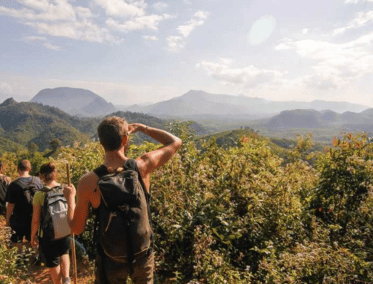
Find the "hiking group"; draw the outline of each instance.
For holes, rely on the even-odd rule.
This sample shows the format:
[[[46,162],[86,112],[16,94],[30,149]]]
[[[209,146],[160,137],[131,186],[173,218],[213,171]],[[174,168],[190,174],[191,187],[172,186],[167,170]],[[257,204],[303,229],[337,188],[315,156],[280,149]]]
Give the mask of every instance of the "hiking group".
[[[70,247],[70,234],[80,234],[84,231],[90,206],[95,216],[95,238],[94,242],[97,246],[95,265],[95,283],[125,283],[129,277],[133,283],[154,283],[154,274],[155,270],[150,205],[151,199],[150,182],[151,172],[168,162],[181,146],[181,139],[166,131],[137,123],[128,124],[124,118],[113,116],[104,119],[98,126],[98,136],[105,153],[102,165],[94,169],[81,177],[76,188],[72,184],[62,185],[57,182],[57,172],[54,163],[48,163],[41,166],[39,173],[40,179],[29,175],[31,168],[29,161],[23,160],[19,163],[17,169],[19,177],[12,182],[1,174],[2,168],[0,163],[0,185],[3,179],[4,190],[0,187],[0,198],[4,193],[6,204],[6,225],[12,228],[11,242],[18,247],[21,255],[23,238],[35,248],[39,247],[45,258],[53,283],[71,283],[69,275],[70,265],[69,253]],[[133,159],[126,156],[130,134],[141,132],[162,144],[162,147]]]
[[[10,183],[7,187],[3,187],[5,195],[3,205],[6,201],[6,226],[11,227],[12,233],[10,239],[12,245],[18,247],[18,257],[17,262],[20,263],[25,259],[31,246],[36,249],[32,256],[35,260],[38,256],[38,248],[40,242],[40,248],[53,283],[71,283],[69,275],[70,265],[69,257],[70,241],[69,237],[70,233],[70,229],[67,222],[67,203],[63,193],[62,186],[56,182],[57,172],[55,166],[51,163],[43,164],[40,168],[39,177],[30,175],[31,165],[28,160],[21,160],[17,166],[17,170],[19,177]]]

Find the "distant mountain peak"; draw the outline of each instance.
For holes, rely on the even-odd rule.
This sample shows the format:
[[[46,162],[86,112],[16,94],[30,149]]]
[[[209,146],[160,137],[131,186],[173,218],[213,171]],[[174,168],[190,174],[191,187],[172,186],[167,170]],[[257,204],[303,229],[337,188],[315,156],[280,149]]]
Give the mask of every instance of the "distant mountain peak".
[[[0,107],[4,107],[14,105],[18,104],[17,103],[12,97],[7,99],[1,104],[0,103]]]
[[[79,88],[61,87],[51,89],[43,89],[36,95],[31,99],[31,102],[36,102],[51,106],[56,107],[72,115],[83,116],[94,116],[105,115],[116,111],[116,108],[110,103],[98,95],[91,91],[84,89]]]

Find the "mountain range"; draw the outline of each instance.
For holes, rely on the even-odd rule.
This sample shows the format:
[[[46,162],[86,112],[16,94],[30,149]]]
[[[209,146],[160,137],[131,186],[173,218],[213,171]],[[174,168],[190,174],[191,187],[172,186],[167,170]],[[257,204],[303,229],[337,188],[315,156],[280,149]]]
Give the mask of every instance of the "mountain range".
[[[323,101],[305,102],[273,102],[258,98],[250,98],[243,96],[215,95],[200,91],[191,91],[177,98],[145,106],[139,106],[136,110],[141,112],[118,111],[113,105],[92,92],[83,89],[63,88],[41,90],[30,102],[16,102],[12,97],[0,104],[0,138],[1,142],[0,152],[4,150],[16,150],[35,144],[40,151],[50,147],[50,142],[56,138],[64,145],[71,145],[75,142],[84,143],[92,139],[97,139],[96,129],[103,116],[110,114],[126,118],[128,122],[139,122],[151,126],[164,129],[167,122],[164,118],[176,118],[182,120],[194,120],[192,126],[198,135],[202,135],[213,132],[217,133],[224,130],[250,127],[254,129],[266,129],[269,134],[273,130],[284,129],[285,133],[290,129],[324,129],[331,135],[329,129],[348,131],[360,131],[373,132],[373,110],[365,106],[343,102],[327,102]],[[142,135],[134,135],[134,144],[142,141],[147,138]],[[239,122],[224,129],[220,126],[226,124],[231,120],[238,120]],[[299,109],[280,110],[285,107],[299,107]],[[267,117],[263,119],[252,120],[256,117]],[[268,114],[276,111],[273,115]]]
[[[311,102],[295,101],[271,101],[260,98],[247,97],[242,95],[238,96],[219,94],[213,94],[202,91],[192,90],[183,95],[169,100],[168,100],[142,107],[137,105],[127,108],[127,110],[136,109],[137,112],[141,112],[156,116],[164,116],[190,118],[205,118],[217,116],[243,119],[241,118],[251,119],[261,117],[269,117],[279,113],[284,110],[307,109],[312,109],[320,111],[325,110],[331,110],[339,113],[348,111],[355,112],[360,112],[369,108],[367,106],[345,102],[336,102],[317,100]]]
[[[152,104],[140,105],[138,104],[127,107],[119,106],[115,106],[96,94],[88,90],[75,88],[60,87],[60,88],[42,90],[30,100],[36,102],[56,107],[74,116],[85,117],[92,117],[103,116],[119,110],[124,111],[137,112],[159,117],[163,118],[204,119],[227,118],[241,120],[249,120],[266,117],[270,117],[286,110],[305,109],[313,109],[318,111],[329,110],[339,113],[342,113],[347,111],[358,112],[368,109],[367,106],[345,102],[334,102],[318,100],[310,102],[296,101],[272,101],[259,98],[243,96],[243,95],[236,96],[221,94],[213,94],[202,91],[192,90],[178,97]]]

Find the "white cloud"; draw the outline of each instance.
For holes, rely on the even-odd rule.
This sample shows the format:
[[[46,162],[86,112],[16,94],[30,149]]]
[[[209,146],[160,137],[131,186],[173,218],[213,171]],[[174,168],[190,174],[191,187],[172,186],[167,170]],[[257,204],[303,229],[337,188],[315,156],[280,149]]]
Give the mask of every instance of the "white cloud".
[[[59,46],[54,45],[48,41],[49,40],[45,37],[31,36],[28,36],[23,38],[23,40],[27,42],[43,42],[43,46],[47,48],[52,50],[59,51],[63,50],[63,48]]]
[[[371,52],[371,48],[373,41],[373,31],[354,40],[343,43],[335,43],[318,40],[298,40],[286,39],[274,49],[278,51],[285,50],[293,51],[313,64],[309,71],[309,74],[302,75],[297,78],[285,78],[286,72],[282,73],[275,70],[260,69],[254,66],[240,67],[232,67],[232,61],[226,58],[220,58],[219,62],[203,61],[196,66],[202,68],[208,75],[217,80],[224,85],[231,85],[242,91],[252,92],[254,90],[261,90],[263,94],[274,94],[277,88],[292,95],[297,94],[308,93],[312,90],[318,90],[324,92],[337,89],[341,92],[351,87],[357,80],[365,75],[373,73],[373,55]]]
[[[302,29],[302,33],[305,34],[307,34],[309,31],[309,29],[305,28],[306,29]]]
[[[199,11],[194,14],[193,18],[184,25],[180,25],[177,29],[179,33],[185,37],[188,37],[193,30],[197,27],[203,25],[209,14],[208,12]]]
[[[131,20],[126,21],[122,23],[110,18],[106,20],[106,25],[111,29],[123,32],[127,32],[137,30],[149,29],[153,30],[157,30],[160,22],[164,20],[166,20],[173,17],[167,14],[162,14],[164,15],[152,15],[137,17]]]
[[[336,29],[333,31],[333,35],[338,35],[343,33],[351,29],[356,29],[367,25],[368,24],[373,22],[373,11],[371,11],[364,13],[362,12],[357,14],[356,18],[354,19],[345,27],[340,28]]]
[[[124,1],[129,3],[129,4],[139,8],[144,9],[147,7],[146,0],[122,0]]]
[[[303,77],[302,79],[305,86],[322,90],[337,89],[340,83],[341,83],[338,77],[331,74],[332,75],[327,76],[317,75],[312,75]]]
[[[36,2],[28,0],[27,3],[30,8],[20,8],[22,9],[7,8],[3,6],[0,6],[0,13],[7,16],[19,18],[24,21],[25,20],[31,20],[33,21],[38,20],[47,21],[68,20],[75,19],[76,15],[75,12],[74,7],[65,0],[56,0],[56,5],[50,4],[46,5],[43,1],[36,1]],[[30,5],[34,3],[36,5]],[[36,7],[35,10],[32,8]]]
[[[23,40],[26,41],[46,41],[47,39],[46,37],[32,36],[26,36],[28,37],[24,37]]]
[[[201,11],[197,11],[194,15],[195,18],[206,19],[208,18],[210,14],[209,12]]]
[[[77,40],[102,43],[103,42],[110,42],[119,43],[123,41],[112,35],[107,29],[99,27],[93,23],[89,22],[66,22],[51,24],[43,22],[27,22],[26,24],[34,28],[41,34],[59,37],[64,37]]]
[[[227,84],[231,85],[240,86],[246,88],[253,88],[262,85],[270,84],[282,78],[282,73],[272,70],[259,69],[253,66],[249,66],[241,68],[234,68],[229,66],[229,64],[211,62],[209,61],[202,61],[196,66],[202,68],[206,71],[208,75],[218,80],[223,84]]]
[[[168,46],[168,50],[175,52],[179,51],[180,49],[184,48],[185,44],[185,42],[183,38],[179,36],[168,36],[166,39]]]
[[[50,5],[48,0],[25,0],[21,1],[17,1],[20,2],[26,6],[28,6],[30,8],[45,11],[47,10],[49,5]]]
[[[94,17],[91,10],[89,8],[81,7],[75,7],[76,14],[81,18],[86,19],[92,18]]]
[[[143,38],[144,40],[151,41],[158,41],[158,38],[155,36],[150,36],[144,35]]]
[[[126,1],[128,2],[121,0],[94,0],[94,3],[103,8],[108,16],[119,17],[138,16],[142,16],[145,14],[144,9],[146,5],[145,5],[144,1]]]
[[[93,4],[88,7],[76,6],[79,1],[67,0],[16,0],[21,5],[12,7],[0,4],[0,15],[3,15],[16,18],[22,23],[35,29],[40,35],[47,36],[62,37],[76,40],[103,43],[107,42],[114,43],[119,43],[125,41],[117,37],[114,32],[118,31],[123,32],[128,32],[147,29],[150,30],[158,30],[160,22],[172,18],[172,16],[167,14],[158,15],[156,14],[147,15],[145,11],[147,7],[145,0],[92,0]],[[161,1],[154,3],[153,8],[163,9],[168,5]],[[63,48],[49,43],[44,44],[45,47],[55,50],[60,50]],[[146,40],[155,40],[154,37]],[[118,20],[117,17],[126,19]],[[33,38],[28,38],[29,42]]]
[[[165,10],[168,6],[168,4],[164,2],[156,2],[151,6],[157,11],[161,11]]]
[[[8,96],[13,94],[13,90],[11,86],[7,83],[5,82],[1,82],[0,80],[0,95],[4,95]]]
[[[219,58],[219,59],[222,64],[229,65],[233,62],[233,60],[229,58]]]
[[[191,20],[189,20],[186,24],[178,26],[177,30],[179,34],[178,36],[173,35],[167,37],[168,49],[169,51],[176,52],[185,47],[186,41],[185,43],[185,38],[187,38],[195,28],[204,24],[206,19],[209,17],[210,13],[208,12],[201,11],[197,11],[193,16]]]
[[[283,43],[277,46],[275,50],[293,50],[299,55],[314,62],[312,75],[304,77],[304,81],[306,85],[324,89],[340,87],[341,89],[360,77],[372,73],[373,67],[373,56],[371,52],[371,45],[373,42],[373,32],[360,37],[355,40],[338,44],[324,41],[308,40],[294,41],[290,39],[285,39]]]
[[[49,42],[46,42],[42,45],[45,46],[47,48],[52,50],[59,51],[63,50],[63,48],[59,46],[54,45]]]
[[[93,14],[90,8],[73,5],[78,2],[67,0],[55,0],[51,1],[45,0],[19,0],[20,8],[9,8],[0,4],[0,15],[18,18],[21,23],[29,26],[35,29],[39,34],[44,35],[58,37],[63,37],[77,40],[102,43],[106,42],[117,43],[123,42],[123,39],[118,38],[106,28],[101,26],[100,18],[100,14]],[[145,12],[146,4],[144,0],[129,0],[125,1],[121,0],[94,0],[95,3],[101,7],[106,14],[117,16],[130,16],[135,18],[127,21],[123,24],[118,22],[111,22],[117,30],[124,29],[128,31],[143,29],[157,29],[160,20],[164,20],[170,17],[169,15],[156,15],[142,16]],[[46,42],[45,47],[56,50],[60,50],[63,48]]]

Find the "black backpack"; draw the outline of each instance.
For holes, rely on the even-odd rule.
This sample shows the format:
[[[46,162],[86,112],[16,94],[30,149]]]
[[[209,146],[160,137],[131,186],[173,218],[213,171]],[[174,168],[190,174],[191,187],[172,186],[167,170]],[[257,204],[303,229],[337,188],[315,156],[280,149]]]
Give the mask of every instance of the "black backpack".
[[[0,175],[0,215],[5,215],[6,213],[6,203],[5,201],[7,189],[9,185],[9,178],[5,177],[7,176]]]
[[[31,220],[33,211],[33,199],[35,194],[39,189],[35,184],[35,177],[32,176],[31,180],[28,184],[24,184],[18,180],[13,181],[22,188],[24,196],[24,204],[22,204],[24,212],[25,212],[25,216],[19,216],[20,218],[23,217],[22,220],[25,222],[20,222],[20,220],[17,221],[20,223],[28,224],[29,220]]]
[[[68,224],[67,215],[68,208],[67,201],[63,193],[63,188],[60,186],[52,188],[43,188],[42,190],[45,194],[44,202],[41,213],[41,224],[40,228],[43,232],[43,238],[51,240],[60,239],[65,237],[71,234],[70,228]]]
[[[109,173],[104,165],[93,171],[99,176],[98,185],[101,197],[101,201],[96,218],[98,222],[98,242],[100,246],[100,251],[109,257],[113,262],[120,263],[127,263],[132,264],[136,262],[136,258],[145,254],[149,255],[152,250],[153,236],[153,232],[150,219],[150,196],[145,190],[144,184],[140,175],[135,161],[130,159],[125,162],[124,167],[118,169],[113,173]]]

